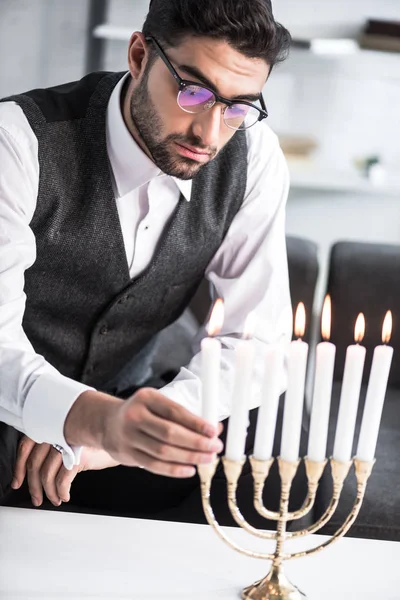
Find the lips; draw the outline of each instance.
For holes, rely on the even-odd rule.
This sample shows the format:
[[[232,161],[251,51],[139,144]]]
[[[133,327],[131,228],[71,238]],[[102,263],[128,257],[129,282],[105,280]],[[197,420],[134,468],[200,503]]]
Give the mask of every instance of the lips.
[[[192,147],[176,143],[177,150],[181,155],[191,159],[197,162],[206,163],[211,159],[211,154],[207,152],[196,149]]]
[[[179,145],[186,149],[195,154],[207,156],[210,156],[210,153],[203,150],[200,150],[194,147],[184,144],[177,144]]]

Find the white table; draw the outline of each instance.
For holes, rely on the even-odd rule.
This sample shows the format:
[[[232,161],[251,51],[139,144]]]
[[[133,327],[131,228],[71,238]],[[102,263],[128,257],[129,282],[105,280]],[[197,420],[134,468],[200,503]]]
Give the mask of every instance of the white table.
[[[98,600],[149,600],[236,600],[242,588],[265,575],[269,569],[269,563],[243,556],[232,550],[220,540],[209,526],[194,525],[0,507],[0,598],[8,600]],[[317,555],[288,563],[287,574],[308,596],[309,600],[400,600],[400,543],[361,540],[348,538]],[[269,550],[272,543],[253,538],[241,530],[225,528],[236,541],[242,541],[247,547]],[[308,540],[308,546],[326,539],[318,536]],[[292,547],[303,548],[305,540],[293,542]]]

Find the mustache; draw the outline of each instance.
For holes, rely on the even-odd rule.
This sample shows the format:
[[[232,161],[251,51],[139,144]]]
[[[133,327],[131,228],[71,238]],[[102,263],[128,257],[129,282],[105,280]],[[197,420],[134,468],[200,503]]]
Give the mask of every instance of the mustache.
[[[169,142],[175,142],[188,145],[199,150],[207,152],[213,158],[217,153],[217,148],[208,146],[204,144],[199,136],[187,136],[180,134],[171,134],[164,140],[168,143]]]

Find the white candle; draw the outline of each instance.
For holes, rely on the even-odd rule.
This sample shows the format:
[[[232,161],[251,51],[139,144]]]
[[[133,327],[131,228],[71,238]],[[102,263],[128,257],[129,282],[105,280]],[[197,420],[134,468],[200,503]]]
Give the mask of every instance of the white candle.
[[[308,449],[308,460],[319,462],[326,460],[326,453],[330,411],[334,369],[336,349],[335,345],[329,342],[323,342],[317,345],[316,354],[316,369],[313,398],[310,427]]]
[[[393,348],[386,345],[382,345],[375,348],[367,392],[360,434],[356,456],[361,461],[370,462],[374,460],[381,419],[387,386],[393,355]],[[383,341],[389,341],[391,330],[391,313],[389,312],[386,316],[383,329]],[[385,330],[386,326],[389,330],[388,334]]]
[[[266,348],[264,361],[265,367],[265,375],[262,390],[262,401],[258,415],[254,451],[254,457],[258,460],[270,460],[272,456],[280,394],[282,383],[284,357],[284,353],[282,345],[272,345]]]
[[[304,400],[304,393],[308,352],[308,344],[299,339],[290,343],[288,362],[288,387],[286,393],[285,400],[280,457],[289,462],[294,462],[298,460],[299,454],[302,420]],[[297,310],[296,317],[296,334],[300,337],[304,334],[305,322],[305,314],[304,305],[300,304]]]
[[[202,367],[201,371],[202,389],[202,417],[216,427],[218,423],[218,416],[220,377],[221,343],[216,339],[209,337],[202,340],[201,345],[201,353]],[[224,315],[224,308],[222,300],[217,300],[212,313],[209,326],[209,333],[214,336],[222,327]]]
[[[240,340],[235,350],[235,380],[234,385],[231,415],[229,419],[225,455],[227,459],[234,461],[242,460],[244,456],[246,438],[249,421],[248,417],[249,409],[249,399],[252,383],[252,374],[255,357],[255,352],[254,343],[250,340]]]
[[[218,423],[218,410],[219,396],[220,374],[221,345],[218,339],[206,338],[201,341],[202,363],[202,417],[216,427]]]
[[[334,445],[333,458],[340,462],[347,462],[351,460],[353,441],[359,401],[366,351],[365,347],[358,344],[347,347],[345,366],[341,392],[339,412]],[[356,327],[356,341],[361,341],[364,335],[365,325],[364,315],[360,314],[357,320]]]
[[[325,341],[318,344],[316,350],[316,365],[310,427],[308,449],[307,455],[309,460],[316,462],[323,462],[326,458],[326,453],[328,432],[331,400],[336,348],[334,344]],[[330,336],[331,312],[331,302],[328,295],[324,304],[322,320],[322,334],[324,339],[328,340]]]

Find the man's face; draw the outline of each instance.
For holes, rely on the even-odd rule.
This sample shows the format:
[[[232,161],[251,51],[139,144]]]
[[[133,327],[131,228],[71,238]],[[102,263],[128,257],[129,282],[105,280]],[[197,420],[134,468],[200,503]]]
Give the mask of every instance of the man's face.
[[[178,84],[162,60],[158,57],[150,67],[146,69],[135,83],[131,100],[131,117],[143,140],[158,167],[166,174],[182,179],[192,179],[206,163],[212,160],[236,132],[226,126],[223,117],[224,105],[218,103],[212,108],[199,114],[185,113],[177,104]],[[203,84],[207,81],[212,84],[211,88],[224,98],[233,99],[260,94],[268,76],[269,68],[265,60],[248,58],[232,48],[228,43],[207,38],[193,38],[185,40],[179,47],[166,50],[166,54],[180,76],[184,79]]]

